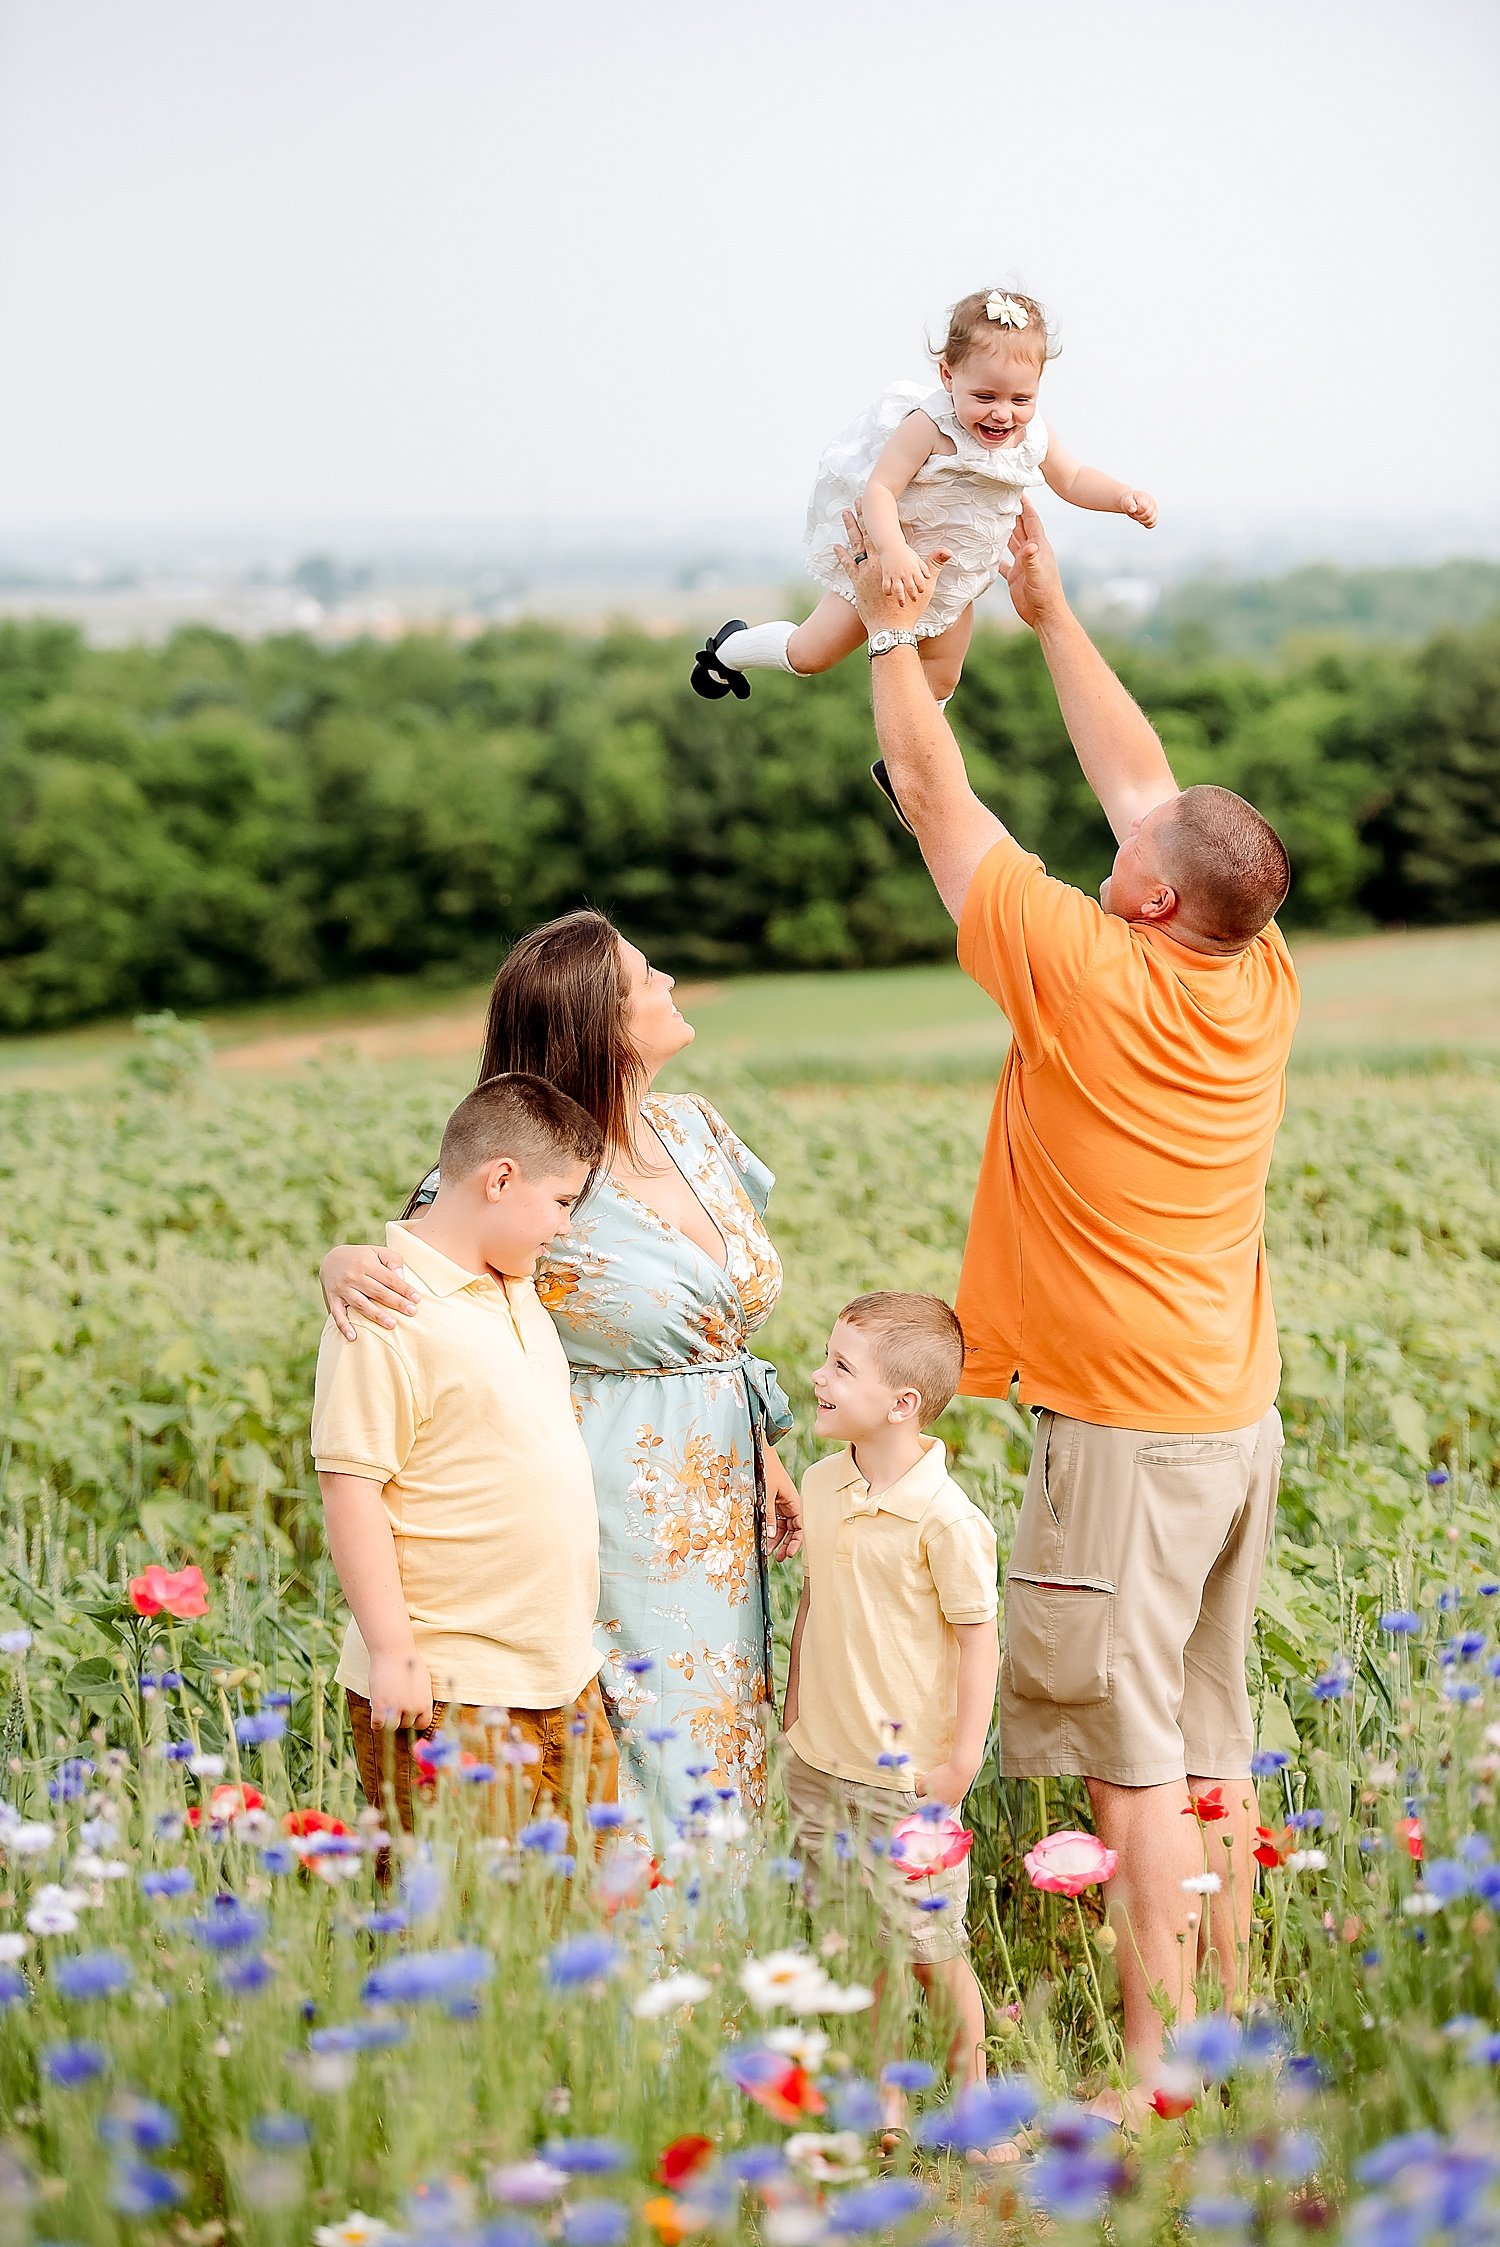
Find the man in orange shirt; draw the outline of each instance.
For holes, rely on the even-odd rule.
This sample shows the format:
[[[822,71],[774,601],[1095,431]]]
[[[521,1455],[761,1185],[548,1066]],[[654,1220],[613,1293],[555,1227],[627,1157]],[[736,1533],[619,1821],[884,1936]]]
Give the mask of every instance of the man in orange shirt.
[[[1051,877],[972,793],[955,739],[924,681],[912,628],[925,605],[888,597],[858,535],[847,566],[870,641],[875,724],[889,777],[959,934],[960,964],[1002,1007],[1013,1029],[975,1198],[957,1305],[969,1344],[964,1392],[1019,1398],[1040,1412],[1032,1469],[1007,1570],[1000,1700],[1002,1769],[1010,1776],[1073,1775],[1087,1779],[1098,1836],[1120,1856],[1109,1896],[1131,1923],[1117,1951],[1133,2080],[1124,2111],[1135,2119],[1152,2090],[1164,2033],[1153,1992],[1189,2015],[1193,1964],[1211,1948],[1227,1993],[1243,1988],[1251,1906],[1253,1725],[1244,1667],[1274,1514],[1283,1435],[1275,1404],[1280,1365],[1263,1238],[1264,1193],[1299,1000],[1294,970],[1273,918],[1289,886],[1286,851],[1263,817],[1227,789],[1177,787],[1157,735],[1071,614],[1041,522],[1027,505],[1012,541],[1011,595],[1019,617],[1037,632],[1074,748],[1120,845],[1098,901]],[[1209,1869],[1222,1879],[1214,1902],[1184,1885]]]

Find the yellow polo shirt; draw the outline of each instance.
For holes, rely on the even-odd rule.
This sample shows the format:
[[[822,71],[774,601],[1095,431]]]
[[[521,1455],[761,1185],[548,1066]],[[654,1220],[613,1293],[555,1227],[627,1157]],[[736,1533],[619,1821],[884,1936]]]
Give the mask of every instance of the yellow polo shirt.
[[[991,1523],[948,1473],[945,1445],[929,1436],[918,1464],[874,1497],[848,1449],[815,1462],[802,1481],[804,1557],[808,1597],[800,1650],[798,1716],[785,1737],[802,1762],[841,1779],[898,1790],[912,1786],[914,1774],[941,1766],[952,1752],[956,1713],[958,1644],[953,1625],[985,1622],[997,1616],[997,1541]],[[879,1762],[889,1752],[909,1758],[900,1766]]]
[[[592,1643],[599,1592],[598,1523],[591,1467],[572,1407],[568,1364],[555,1328],[530,1281],[468,1273],[404,1226],[391,1224],[386,1233],[423,1301],[391,1331],[358,1319],[359,1340],[350,1344],[328,1320],[318,1355],[312,1428],[316,1468],[379,1481],[394,1537],[402,1584],[418,1650],[443,1701],[549,1710],[569,1704],[597,1673],[604,1658]],[[370,1659],[357,1626],[350,1620],[336,1681],[367,1697]]]

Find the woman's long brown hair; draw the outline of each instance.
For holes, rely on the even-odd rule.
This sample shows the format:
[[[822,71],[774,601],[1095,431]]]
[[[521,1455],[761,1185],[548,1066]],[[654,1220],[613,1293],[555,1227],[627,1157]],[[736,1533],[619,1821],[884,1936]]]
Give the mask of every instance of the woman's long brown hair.
[[[579,909],[536,928],[519,939],[500,966],[492,988],[476,1083],[513,1070],[538,1075],[577,1102],[600,1126],[606,1141],[604,1164],[630,1142],[632,1120],[642,1087],[639,1060],[627,1027],[628,988],[621,959],[619,934],[606,916],[592,909]],[[422,1201],[420,1186],[402,1214],[411,1216]]]

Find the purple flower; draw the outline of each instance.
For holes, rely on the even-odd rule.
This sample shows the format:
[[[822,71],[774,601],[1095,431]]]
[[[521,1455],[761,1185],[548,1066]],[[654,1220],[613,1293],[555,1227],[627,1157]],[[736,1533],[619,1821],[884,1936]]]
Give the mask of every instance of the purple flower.
[[[1363,2183],[1379,2187],[1392,2182],[1408,2168],[1429,2164],[1441,2151],[1441,2142],[1434,2130],[1425,2129],[1399,2135],[1374,2149],[1355,2164],[1355,2176]]]
[[[590,1827],[599,1831],[618,1829],[624,1823],[624,1811],[616,1804],[598,1803],[589,1805],[587,1816]]]
[[[661,1726],[648,1729],[645,1736],[649,1743],[655,1745],[669,1744],[677,1739],[677,1729],[672,1726]]]
[[[577,2204],[564,2210],[562,2218],[562,2236],[567,2247],[621,2247],[630,2230],[631,2219],[628,2207],[616,2201],[600,2200]]]
[[[365,1980],[361,1996],[366,2004],[442,2002],[468,1997],[489,1981],[495,1968],[492,1954],[473,1946],[444,1952],[408,1953],[375,1969]]]
[[[26,2002],[29,1997],[29,1986],[23,1973],[14,1964],[0,1964],[0,2013],[13,2005]]]
[[[735,2180],[752,2188],[758,2188],[780,2176],[784,2167],[784,2158],[777,2147],[762,2144],[749,2146],[725,2155],[722,2166],[726,2174]]]
[[[221,1986],[234,1993],[244,1995],[253,1994],[263,1988],[273,1978],[273,1969],[269,1961],[261,1954],[255,1953],[241,1957],[232,1956],[221,1965],[219,1976]]]
[[[104,2143],[117,2147],[128,2146],[143,2154],[161,2152],[175,2144],[179,2134],[176,2119],[168,2109],[149,2099],[132,2095],[120,2100],[99,2122],[99,2134]]]
[[[565,1989],[601,1981],[614,1970],[620,1955],[615,1943],[604,1935],[584,1934],[559,1943],[549,1955],[547,1962],[547,1978],[554,1988]]]
[[[1180,2025],[1172,2037],[1172,2056],[1188,2063],[1209,2083],[1223,2082],[1232,2076],[1242,2055],[1243,2033],[1240,2023],[1223,2012],[1202,2014],[1191,2022]]]
[[[802,1861],[800,1857],[772,1857],[771,1862],[771,1875],[774,1880],[786,1880],[794,1883],[802,1879]]]
[[[935,2070],[928,2063],[919,2061],[896,2061],[887,2064],[882,2071],[881,2080],[890,2087],[909,2093],[919,2093],[931,2087],[936,2079]]]
[[[137,2162],[121,2162],[115,2170],[111,2181],[110,2204],[121,2215],[143,2217],[163,2211],[178,2204],[184,2196],[183,2187],[177,2179],[168,2173]]]
[[[310,2126],[301,2116],[281,2111],[273,2111],[257,2119],[250,2127],[256,2143],[266,2150],[293,2150],[310,2144],[311,2134]]]
[[[52,1969],[52,1978],[62,1994],[70,1999],[84,2000],[116,1996],[131,1983],[132,1965],[122,1954],[110,1951],[92,1951],[59,1960]]]
[[[1263,1749],[1255,1752],[1251,1760],[1251,1775],[1257,1779],[1269,1776],[1287,1767],[1290,1761],[1288,1752],[1278,1749]]]
[[[1190,2226],[1196,2232],[1212,2232],[1248,2235],[1256,2222],[1256,2210],[1251,2202],[1231,2195],[1207,2195],[1197,2197],[1189,2202],[1186,2212]]]
[[[886,2230],[904,2221],[925,2204],[927,2196],[920,2186],[907,2177],[892,2176],[847,2190],[836,2202],[830,2214],[829,2229],[837,2237],[860,2237]]]
[[[570,1832],[567,1825],[561,1818],[544,1818],[533,1821],[522,1828],[517,1838],[521,1849],[553,1854],[567,1850]]]
[[[213,1897],[208,1916],[187,1922],[187,1930],[194,1941],[204,1948],[226,1951],[248,1948],[260,1940],[265,1928],[264,1916],[230,1893],[222,1892]]]
[[[1439,1489],[1445,1487],[1450,1479],[1448,1471],[1440,1466],[1427,1471],[1426,1479],[1428,1486],[1434,1489]]]
[[[368,1933],[381,1935],[399,1932],[405,1929],[408,1923],[408,1915],[401,1906],[394,1906],[376,1910],[365,1915],[363,1925]]]
[[[1022,2075],[999,2075],[966,2087],[948,2106],[933,2109],[919,2121],[914,2136],[917,2144],[960,2153],[980,2149],[1009,2137],[1036,2117],[1040,2103],[1035,2087]]]
[[[616,2141],[601,2137],[550,2140],[543,2148],[543,2158],[552,2166],[569,2174],[584,2175],[612,2174],[626,2166],[628,2159],[626,2149]]]
[[[299,1860],[296,1852],[289,1843],[275,1842],[263,1848],[260,1855],[261,1870],[270,1877],[285,1876],[297,1868]]]
[[[1325,1814],[1320,1808],[1311,1808],[1292,1813],[1287,1820],[1288,1827],[1295,1832],[1314,1831],[1319,1830],[1325,1822]]]
[[[1413,1635],[1421,1630],[1422,1624],[1420,1615],[1408,1609],[1395,1609],[1383,1613],[1379,1620],[1379,1626],[1382,1631],[1394,1636]]]
[[[177,1866],[142,1872],[139,1885],[143,1894],[150,1897],[175,1897],[191,1893],[195,1886],[194,1876],[188,1868]]]
[[[1047,2150],[1024,2176],[1027,2195],[1048,2212],[1065,2219],[1096,2220],[1109,2194],[1124,2180],[1126,2171],[1115,2150],[1063,2148]]]
[[[54,2043],[46,2046],[41,2055],[43,2070],[49,2081],[63,2088],[74,2088],[96,2079],[104,2073],[107,2062],[105,2052],[96,2044],[74,2041]]]
[[[266,1693],[263,1698],[263,1706],[270,1709],[288,1709],[293,1705],[294,1696],[292,1692],[287,1690],[278,1690]]]
[[[286,1717],[279,1709],[264,1708],[257,1713],[239,1717],[235,1722],[235,1738],[240,1746],[258,1745],[279,1741],[286,1731]]]
[[[95,1764],[87,1758],[67,1758],[48,1783],[48,1795],[53,1802],[68,1802],[79,1798],[87,1791],[88,1783],[95,1774]]]
[[[649,1653],[639,1652],[623,1657],[622,1666],[629,1675],[637,1677],[648,1675],[656,1667],[655,1657]]]
[[[1340,1657],[1313,1681],[1311,1692],[1315,1700],[1328,1701],[1345,1697],[1352,1689],[1353,1675],[1351,1667],[1346,1658]]]
[[[1472,1883],[1472,1875],[1469,1867],[1452,1858],[1439,1858],[1428,1863],[1424,1870],[1424,1885],[1428,1893],[1444,1903],[1457,1901],[1468,1893]]]
[[[881,2100],[874,2086],[860,2075],[839,2079],[832,2088],[829,2103],[836,2126],[842,2130],[852,2130],[862,2135],[874,2130],[880,2122],[882,2114]]]
[[[191,1740],[165,1742],[159,1751],[163,1759],[169,1762],[188,1762],[197,1751]]]

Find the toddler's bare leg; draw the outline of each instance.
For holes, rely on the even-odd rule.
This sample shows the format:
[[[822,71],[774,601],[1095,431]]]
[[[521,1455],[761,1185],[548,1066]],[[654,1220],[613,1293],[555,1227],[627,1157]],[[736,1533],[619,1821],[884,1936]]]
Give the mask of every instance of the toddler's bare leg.
[[[787,646],[787,658],[798,673],[808,675],[824,672],[834,667],[864,643],[866,636],[864,627],[851,603],[835,593],[825,594],[807,620],[793,631]]]
[[[935,699],[942,704],[953,694],[959,681],[973,631],[974,613],[971,603],[951,627],[939,635],[923,639],[919,644],[919,652],[924,668],[924,675]]]

